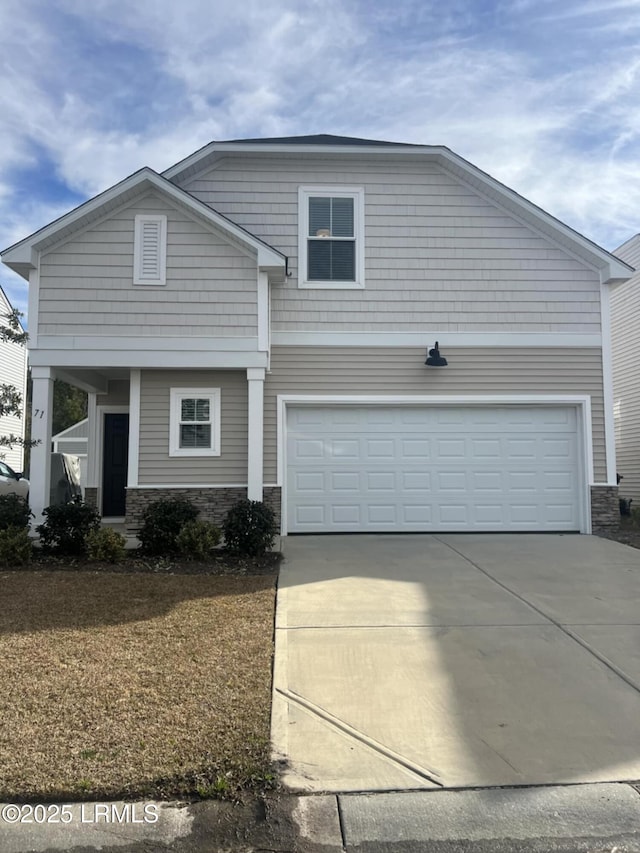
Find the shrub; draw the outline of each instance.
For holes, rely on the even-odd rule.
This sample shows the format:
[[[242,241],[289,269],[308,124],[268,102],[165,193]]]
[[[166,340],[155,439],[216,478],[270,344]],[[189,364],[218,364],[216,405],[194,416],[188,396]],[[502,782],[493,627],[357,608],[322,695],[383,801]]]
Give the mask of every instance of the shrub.
[[[212,550],[220,541],[221,530],[211,522],[196,519],[185,524],[176,538],[176,543],[179,550],[184,556],[193,559],[205,560],[209,557]]]
[[[271,546],[277,531],[273,511],[263,502],[244,500],[238,502],[228,511],[223,524],[226,545],[231,550],[244,555],[257,556],[265,553]]]
[[[109,527],[102,527],[90,531],[86,541],[88,554],[92,560],[114,563],[122,561],[125,556],[125,550],[126,540],[124,536],[113,529]]]
[[[50,506],[44,509],[45,522],[37,527],[36,531],[40,537],[42,546],[44,550],[67,556],[84,554],[86,550],[86,543],[88,535],[100,526],[100,516],[96,508],[80,501],[75,501],[70,503]]]
[[[13,493],[0,496],[0,530],[5,530],[10,527],[23,528],[28,528],[30,519],[33,515],[30,510],[27,502],[21,497]]]
[[[159,554],[176,552],[178,548],[176,540],[181,530],[187,523],[196,519],[199,512],[192,502],[183,498],[165,498],[150,503],[143,512],[142,519],[142,526],[138,534],[142,550],[148,554]]]
[[[32,555],[32,543],[29,537],[27,528],[22,526],[9,526],[0,530],[0,567],[11,567],[27,565]]]

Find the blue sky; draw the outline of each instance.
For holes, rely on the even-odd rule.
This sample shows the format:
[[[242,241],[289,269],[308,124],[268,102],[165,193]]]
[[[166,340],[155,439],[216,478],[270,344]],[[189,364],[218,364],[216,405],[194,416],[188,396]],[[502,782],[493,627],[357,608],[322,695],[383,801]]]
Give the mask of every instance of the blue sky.
[[[0,11],[0,248],[6,247],[146,164],[160,171],[211,140],[324,132],[447,146],[608,249],[613,249],[640,230],[640,0],[438,0],[197,0],[90,0],[1,0]],[[26,283],[2,267],[0,281],[16,307],[26,310]]]

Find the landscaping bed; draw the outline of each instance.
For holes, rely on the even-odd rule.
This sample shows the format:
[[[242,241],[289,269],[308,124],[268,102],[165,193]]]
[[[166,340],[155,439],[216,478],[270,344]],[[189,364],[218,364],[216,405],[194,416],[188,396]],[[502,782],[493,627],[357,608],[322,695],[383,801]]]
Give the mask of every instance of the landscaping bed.
[[[129,556],[117,565],[47,558],[37,553],[28,570],[0,571],[0,655],[3,689],[0,694],[0,800],[73,800],[130,797],[184,797],[239,796],[245,791],[263,790],[273,784],[269,744],[276,555],[232,559],[222,552],[206,563]]]

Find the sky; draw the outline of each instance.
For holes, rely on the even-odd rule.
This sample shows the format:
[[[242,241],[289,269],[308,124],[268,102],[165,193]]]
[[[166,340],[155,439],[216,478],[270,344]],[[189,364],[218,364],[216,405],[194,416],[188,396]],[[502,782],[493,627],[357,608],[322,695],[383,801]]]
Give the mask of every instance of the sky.
[[[5,248],[143,166],[162,171],[213,139],[328,133],[448,147],[610,251],[640,230],[640,0],[337,0],[18,0],[0,0],[0,250]],[[27,283],[2,266],[0,282],[15,307],[26,313]]]

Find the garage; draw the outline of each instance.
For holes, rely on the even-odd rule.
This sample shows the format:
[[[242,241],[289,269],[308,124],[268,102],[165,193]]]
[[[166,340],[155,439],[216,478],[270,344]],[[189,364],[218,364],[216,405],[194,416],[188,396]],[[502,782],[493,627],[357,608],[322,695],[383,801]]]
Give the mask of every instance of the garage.
[[[416,531],[577,531],[581,529],[581,460],[577,407],[554,405],[330,405],[289,405],[286,418],[286,502],[288,533]]]

